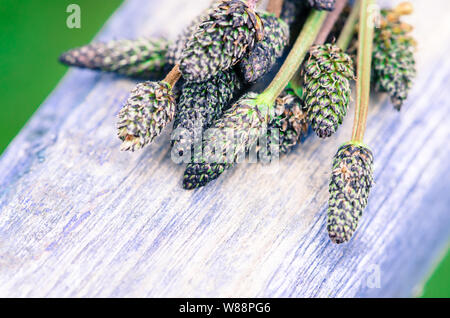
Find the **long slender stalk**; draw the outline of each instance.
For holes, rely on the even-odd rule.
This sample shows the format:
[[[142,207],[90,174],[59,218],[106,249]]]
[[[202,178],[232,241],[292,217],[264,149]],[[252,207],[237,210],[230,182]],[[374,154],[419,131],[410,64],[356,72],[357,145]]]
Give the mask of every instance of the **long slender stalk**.
[[[259,95],[257,99],[257,104],[272,106],[277,97],[281,93],[302,63],[310,47],[313,43],[318,34],[327,14],[326,12],[313,9],[307,19],[302,30],[288,56],[280,69],[271,83],[264,92]]]
[[[352,141],[362,143],[364,135],[366,124],[369,103],[370,95],[371,65],[374,28],[374,21],[370,19],[373,18],[370,14],[369,9],[374,2],[373,0],[361,0],[359,34],[358,61],[357,72],[355,116],[352,137]]]
[[[324,44],[328,36],[333,28],[336,22],[343,10],[348,1],[349,0],[337,0],[335,4],[335,9],[331,12],[328,15],[314,43],[314,44],[319,45]]]
[[[349,16],[348,17],[336,43],[336,45],[344,51],[346,51],[351,42],[352,39],[356,30],[355,29],[356,24],[358,20],[361,6],[361,0],[357,0],[354,4]]]

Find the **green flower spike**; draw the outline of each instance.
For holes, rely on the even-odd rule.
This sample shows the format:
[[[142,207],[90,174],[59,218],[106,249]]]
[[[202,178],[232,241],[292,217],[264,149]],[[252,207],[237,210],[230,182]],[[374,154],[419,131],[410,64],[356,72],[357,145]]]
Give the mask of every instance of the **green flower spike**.
[[[351,90],[350,87],[350,80],[354,79],[354,75],[353,62],[350,56],[345,53],[337,46],[330,44],[313,46],[310,51],[310,58],[305,67],[305,105],[308,111],[308,118],[313,129],[319,137],[324,138],[328,137],[335,133],[347,113]]]
[[[308,119],[312,128],[320,138],[324,138],[328,137],[335,133],[342,122],[347,113],[351,91],[349,82],[355,78],[354,71],[353,60],[345,51],[354,35],[359,12],[359,3],[355,3],[344,25],[340,27],[341,30],[339,38],[336,44],[323,44],[330,33],[336,25],[345,6],[345,0],[341,0],[336,3],[336,7],[333,12],[329,13],[324,28],[316,40],[316,45],[310,49],[310,57],[304,68],[304,76],[305,94],[304,96],[305,106],[308,112]]]
[[[413,11],[410,3],[406,2],[401,4],[393,10],[382,10],[382,18],[381,27],[375,30],[372,68],[375,87],[378,91],[388,93],[395,108],[399,111],[407,98],[408,92],[412,86],[416,74],[414,53],[415,47],[415,42],[409,33],[412,29],[410,25],[403,23],[399,20],[402,14],[409,14]]]
[[[136,40],[122,40],[94,43],[70,50],[62,54],[59,59],[65,65],[117,73],[123,75],[142,78],[156,76],[162,72],[167,64],[165,58],[168,44],[166,40],[162,39],[149,39],[144,38]]]
[[[118,117],[119,117],[117,125],[118,132],[118,136],[123,142],[121,146],[122,151],[134,151],[140,149],[152,141],[173,118],[175,114],[176,108],[175,98],[172,89],[181,75],[178,69],[176,65],[163,81],[153,82],[148,81],[137,85],[132,91],[125,105],[120,111]]]
[[[184,78],[189,81],[205,81],[216,75],[221,70],[226,70],[240,61],[249,50],[252,50],[257,41],[263,39],[263,27],[259,17],[247,4],[240,0],[226,0],[217,6],[206,20],[202,22],[193,36],[188,42],[182,54],[180,68]]]
[[[347,143],[340,147],[334,158],[332,174],[329,187],[329,191],[330,195],[329,200],[327,228],[330,239],[335,243],[339,244],[349,241],[356,230],[359,220],[368,202],[369,192],[373,182],[373,155],[369,148],[365,145],[352,143]]]

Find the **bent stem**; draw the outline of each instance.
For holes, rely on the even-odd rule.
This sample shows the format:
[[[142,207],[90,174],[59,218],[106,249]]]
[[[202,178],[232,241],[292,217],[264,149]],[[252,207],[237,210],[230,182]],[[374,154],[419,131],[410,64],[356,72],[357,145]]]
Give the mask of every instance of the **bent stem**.
[[[356,30],[355,29],[359,16],[361,4],[361,0],[357,0],[354,4],[350,13],[336,43],[336,45],[344,51],[346,51],[351,42]]]
[[[370,95],[371,65],[374,30],[374,22],[370,14],[369,7],[375,2],[372,0],[361,0],[360,17],[359,45],[358,50],[357,80],[356,87],[356,102],[354,123],[352,135],[352,142],[357,142],[362,143],[366,126],[367,117]]]
[[[272,107],[276,99],[286,86],[299,68],[305,57],[310,47],[316,38],[325,19],[327,14],[326,12],[313,9],[307,19],[302,30],[288,56],[269,86],[256,98],[256,104],[260,105],[264,105],[268,107]]]
[[[163,80],[163,81],[167,83],[173,88],[177,82],[181,77],[182,74],[181,73],[179,69],[179,64],[176,64],[166,76]]]

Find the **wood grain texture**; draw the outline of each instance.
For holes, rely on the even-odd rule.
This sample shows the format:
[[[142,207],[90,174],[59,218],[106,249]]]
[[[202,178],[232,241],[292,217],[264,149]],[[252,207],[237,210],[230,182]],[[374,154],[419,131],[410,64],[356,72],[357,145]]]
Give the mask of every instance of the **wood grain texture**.
[[[296,297],[409,296],[416,292],[430,271],[436,259],[448,246],[450,235],[450,185],[449,140],[450,60],[448,56],[450,34],[449,1],[436,0],[432,7],[425,1],[416,0],[416,14],[408,19],[418,28],[415,32],[418,42],[418,78],[403,111],[397,113],[383,96],[374,95],[369,115],[366,142],[372,148],[375,158],[375,185],[358,231],[350,243],[336,247],[329,241],[325,226],[331,160],[338,147],[350,137],[353,115],[349,116],[339,133],[324,142],[312,136],[276,166],[264,167],[259,164],[241,164],[207,187],[194,191],[185,191],[180,187],[184,167],[173,163],[170,157],[167,131],[151,147],[134,154],[120,152],[115,129],[116,114],[136,82],[112,75],[72,69],[0,158],[0,296],[95,297],[165,297],[169,296],[202,297]],[[125,3],[105,26],[98,39],[106,39],[164,33],[172,38],[209,1],[157,0],[133,0]]]

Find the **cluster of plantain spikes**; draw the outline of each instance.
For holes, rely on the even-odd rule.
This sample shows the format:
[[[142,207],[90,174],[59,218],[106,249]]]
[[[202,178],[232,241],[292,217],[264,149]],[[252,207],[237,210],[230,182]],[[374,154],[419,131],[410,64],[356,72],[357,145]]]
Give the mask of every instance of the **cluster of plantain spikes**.
[[[61,55],[60,60],[63,64],[146,79],[134,88],[118,115],[117,132],[122,143],[121,150],[134,152],[150,144],[173,120],[173,129],[171,141],[172,153],[184,158],[187,164],[182,181],[184,189],[194,189],[204,186],[241,161],[253,146],[265,144],[268,155],[287,154],[307,135],[310,127],[321,138],[328,138],[337,131],[347,113],[351,92],[350,85],[355,76],[352,56],[333,42],[310,47],[308,58],[303,66],[303,78],[296,82],[292,81],[270,105],[262,102],[261,95],[248,89],[251,84],[263,80],[289,45],[291,29],[302,10],[313,11],[320,10],[333,11],[336,0],[285,0],[280,15],[255,10],[254,1],[232,0],[215,0],[211,6],[197,17],[172,42],[162,38],[146,38],[95,43],[70,50]],[[349,241],[367,204],[369,192],[373,182],[372,166],[373,158],[371,150],[362,143],[352,141],[341,146],[334,157],[332,175],[329,186],[328,229],[330,238],[335,244]],[[409,33],[412,27],[400,21],[400,17],[411,12],[407,5],[401,5],[392,10],[382,10],[381,27],[375,31],[372,59],[372,81],[378,91],[388,92],[395,107],[399,110],[405,100],[415,74],[415,65],[413,53],[414,42]],[[194,144],[199,135],[200,141]]]
[[[160,77],[165,71],[172,70],[164,79],[156,82],[148,81],[138,84],[132,91],[124,106],[119,112],[118,135],[122,142],[121,150],[134,151],[142,148],[152,142],[173,119],[176,138],[171,143],[183,154],[192,140],[195,129],[205,130],[221,117],[245,83],[254,82],[262,78],[274,65],[283,52],[289,41],[289,27],[287,23],[294,23],[294,3],[286,0],[282,15],[283,19],[277,18],[266,12],[257,12],[244,1],[238,0],[213,1],[211,6],[192,21],[180,34],[174,42],[159,38],[144,38],[136,40],[123,40],[95,43],[71,50],[61,55],[60,61],[68,65],[116,73],[127,76],[150,79]],[[178,93],[174,88],[180,76],[182,85]]]

